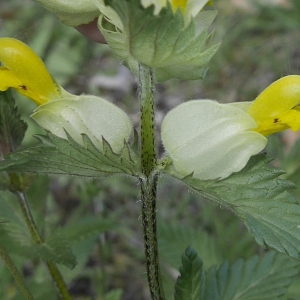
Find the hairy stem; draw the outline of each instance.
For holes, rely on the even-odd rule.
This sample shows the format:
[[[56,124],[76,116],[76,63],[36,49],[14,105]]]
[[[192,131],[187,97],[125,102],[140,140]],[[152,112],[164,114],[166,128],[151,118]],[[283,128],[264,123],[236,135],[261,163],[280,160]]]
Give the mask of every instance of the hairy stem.
[[[28,228],[30,232],[32,237],[36,244],[43,244],[43,240],[39,233],[27,202],[26,194],[23,192],[15,192],[18,198],[19,204],[21,208],[22,212]],[[66,300],[72,300],[72,299],[69,293],[65,282],[60,272],[55,263],[49,262],[47,262],[47,266],[50,274],[51,274],[52,278],[56,285],[60,293],[61,297],[61,299]]]
[[[159,268],[158,249],[156,227],[156,202],[157,180],[157,174],[155,173],[156,159],[155,132],[154,107],[155,81],[152,69],[142,65],[139,65],[139,92],[141,116],[141,166],[144,177],[140,178],[140,182],[142,206],[142,220],[144,235],[144,242],[147,270],[148,282],[152,299],[155,300],[160,300],[164,299],[163,289],[161,283]]]
[[[22,293],[26,300],[34,300],[34,298],[31,293],[26,284],[22,276],[16,267],[11,258],[5,250],[1,247],[0,248],[0,255],[10,272],[11,274],[14,278]]]

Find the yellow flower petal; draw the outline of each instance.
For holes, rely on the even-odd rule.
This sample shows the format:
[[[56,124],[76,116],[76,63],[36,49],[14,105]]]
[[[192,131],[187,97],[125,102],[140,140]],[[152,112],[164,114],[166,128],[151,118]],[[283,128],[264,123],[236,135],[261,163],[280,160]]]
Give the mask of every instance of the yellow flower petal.
[[[182,12],[184,12],[187,4],[188,0],[172,0],[171,3],[174,11],[175,11],[179,8],[181,8]]]
[[[267,135],[290,128],[297,130],[296,128],[300,128],[300,124],[299,111],[295,108],[300,102],[300,76],[296,75],[291,75],[282,78],[276,81],[268,87],[254,100],[247,113],[254,119],[258,127],[254,130],[266,136]]]
[[[61,88],[56,84],[47,70],[43,62],[27,45],[20,41],[12,38],[0,38],[0,61],[3,65],[0,69],[0,90],[5,90],[10,87],[15,88],[20,93],[31,99],[39,105],[46,103],[50,101],[61,97]]]

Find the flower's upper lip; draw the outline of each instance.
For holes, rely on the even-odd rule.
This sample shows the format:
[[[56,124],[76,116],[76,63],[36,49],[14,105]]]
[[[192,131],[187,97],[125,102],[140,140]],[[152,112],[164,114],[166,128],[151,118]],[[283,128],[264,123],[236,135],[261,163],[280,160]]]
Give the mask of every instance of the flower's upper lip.
[[[290,128],[296,132],[300,127],[300,113],[295,107],[300,103],[300,76],[296,75],[289,75],[274,82],[269,86],[255,99],[247,112],[255,121],[257,125],[256,131],[266,136],[270,134],[282,131]]]
[[[280,114],[292,109],[300,103],[300,76],[296,75],[289,75],[278,80],[274,82],[269,86],[256,98],[251,106],[248,111],[248,114],[254,118],[258,122],[259,122],[267,117],[275,117]]]
[[[37,56],[33,50],[21,41],[11,38],[0,38],[0,60],[4,66],[0,68],[0,72],[6,72],[5,77],[7,79],[0,83],[0,90],[5,90],[10,87],[17,89],[22,94],[33,100],[39,105],[61,97],[61,89],[55,82],[46,68],[42,60]]]

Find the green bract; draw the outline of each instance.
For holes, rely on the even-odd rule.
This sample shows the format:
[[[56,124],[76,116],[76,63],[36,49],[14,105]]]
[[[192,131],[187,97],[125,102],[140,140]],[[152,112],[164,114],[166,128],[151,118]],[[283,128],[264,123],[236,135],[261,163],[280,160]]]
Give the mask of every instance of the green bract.
[[[187,80],[202,79],[206,72],[206,65],[218,49],[219,44],[208,46],[212,36],[208,30],[216,15],[215,10],[205,11],[201,10],[206,4],[208,0],[188,1],[185,13],[179,8],[175,11],[170,2],[166,1],[116,0],[34,0],[56,15],[64,23],[71,26],[75,26],[88,23],[99,17],[98,25],[108,44],[116,55],[137,75],[138,63],[154,68],[157,80],[162,81],[174,78]]]
[[[200,79],[205,75],[206,69],[205,65],[207,64],[218,48],[219,44],[207,47],[207,41],[210,40],[211,34],[208,34],[208,28],[213,21],[216,15],[216,11],[202,11],[187,24],[180,9],[174,13],[169,3],[158,14],[154,14],[154,5],[147,8],[142,7],[139,0],[130,0],[126,1],[112,0],[106,0],[105,3],[116,11],[120,19],[104,16],[99,19],[99,27],[107,42],[117,56],[136,74],[138,62],[155,69],[156,77],[158,81],[162,81],[173,78],[183,79],[187,80]]]
[[[86,24],[90,22],[100,15],[99,9],[98,9],[93,0],[33,0],[39,3],[48,10],[55,14],[59,19],[63,23],[70,26],[76,26],[82,24]]]
[[[239,108],[231,105],[221,104],[211,100],[193,100],[179,105],[168,113],[163,122],[161,135],[163,143],[167,151],[171,158],[177,172],[184,176],[193,174],[193,177],[202,180],[223,179],[245,167],[251,156],[256,154],[263,150],[267,142],[266,137],[252,130],[257,127],[254,120],[245,112]]]
[[[66,131],[78,143],[84,145],[82,134],[88,135],[93,144],[99,149],[103,149],[103,138],[107,141],[115,152],[119,152],[124,145],[124,141],[128,140],[132,131],[132,124],[127,114],[110,102],[99,97],[87,95],[76,96],[72,95],[67,98],[51,101],[38,107],[31,116],[40,126],[61,138],[67,139]]]

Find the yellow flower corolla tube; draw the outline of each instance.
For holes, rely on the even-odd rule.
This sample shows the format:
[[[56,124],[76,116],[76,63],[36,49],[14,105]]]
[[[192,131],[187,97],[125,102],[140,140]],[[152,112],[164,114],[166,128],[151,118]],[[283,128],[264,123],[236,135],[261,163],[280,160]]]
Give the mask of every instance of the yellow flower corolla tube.
[[[277,80],[268,87],[255,99],[247,112],[255,121],[258,127],[254,130],[266,136],[278,132],[291,128],[294,132],[300,130],[300,106],[299,108],[300,100],[300,76],[296,75],[290,75]]]
[[[177,172],[184,176],[192,174],[195,178],[203,180],[218,179],[222,179],[227,177],[234,172],[240,171],[246,164],[251,156],[256,154],[263,150],[268,140],[262,135],[251,130],[257,126],[253,119],[244,111],[236,107],[224,104],[220,104],[211,100],[193,100],[179,105],[168,113],[163,121],[161,135],[163,143],[167,151],[171,158]]]
[[[62,138],[67,138],[66,131],[79,144],[84,145],[82,134],[87,134],[95,146],[101,150],[103,144],[102,137],[106,139],[115,152],[120,151],[124,144],[124,141],[130,137],[132,130],[132,124],[127,114],[117,107],[108,101],[99,97],[87,95],[76,96],[68,93],[54,81],[40,58],[25,44],[15,39],[9,38],[0,38],[0,60],[3,65],[0,69],[0,90],[3,91],[11,87],[32,100],[40,106],[34,112],[31,117],[43,128]]]
[[[11,38],[0,38],[0,61],[2,65],[0,68],[0,91],[4,91],[11,87],[15,89],[20,93],[31,99],[39,105],[40,105],[54,99],[60,98],[62,93],[64,92],[55,82],[52,78],[41,59],[37,56],[33,50],[21,41]]]

